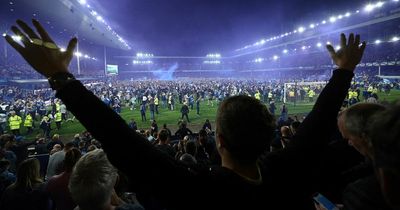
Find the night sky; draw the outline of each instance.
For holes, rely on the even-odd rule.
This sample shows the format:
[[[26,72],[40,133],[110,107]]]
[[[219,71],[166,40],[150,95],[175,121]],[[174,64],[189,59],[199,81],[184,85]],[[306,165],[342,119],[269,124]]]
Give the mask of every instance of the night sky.
[[[105,17],[112,22],[117,31],[124,37],[128,39],[135,49],[147,50],[158,55],[204,55],[210,52],[224,52],[233,50],[254,42],[261,38],[293,30],[300,24],[307,24],[313,20],[328,17],[335,13],[358,8],[365,4],[365,1],[355,0],[350,1],[344,0],[329,1],[307,0],[276,1],[266,0],[120,0],[116,1],[98,0],[99,4],[106,13]]]
[[[132,55],[138,51],[142,51],[164,56],[204,56],[209,53],[220,53],[225,54],[266,37],[275,36],[295,29],[302,24],[306,26],[314,21],[319,21],[332,15],[361,8],[368,2],[361,0],[292,0],[288,1],[282,0],[278,1],[266,0],[86,0],[87,3],[92,5],[113,28],[119,34],[131,44],[133,50],[116,52],[117,55]],[[8,27],[18,18],[29,19],[35,11],[20,2],[29,0],[0,0],[0,29],[4,31]],[[62,40],[70,38],[74,33],[73,29],[69,29],[66,33],[60,34],[64,27],[53,20],[50,25],[46,25],[52,34],[60,36],[65,34]],[[90,40],[80,39],[83,44],[88,43],[92,44]],[[42,10],[52,10],[44,3]],[[11,1],[15,1],[13,5],[9,5]],[[14,12],[10,12],[10,8],[14,8]],[[38,19],[47,22],[47,18],[44,20]]]

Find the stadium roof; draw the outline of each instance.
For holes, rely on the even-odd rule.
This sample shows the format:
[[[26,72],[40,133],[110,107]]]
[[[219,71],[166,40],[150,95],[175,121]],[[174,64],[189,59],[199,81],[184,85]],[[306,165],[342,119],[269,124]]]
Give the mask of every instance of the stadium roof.
[[[107,23],[106,17],[103,18],[102,14],[92,5],[86,3],[86,0],[11,0],[2,2],[0,12],[4,9],[8,10],[6,14],[12,13],[6,17],[8,19],[12,18],[9,16],[17,16],[14,18],[23,19],[29,19],[33,18],[37,19],[43,23],[51,25],[51,29],[58,27],[65,32],[70,31],[74,34],[68,34],[71,36],[78,36],[82,41],[82,37],[96,44],[124,50],[130,50],[131,48],[127,42]],[[7,3],[7,6],[2,5]]]

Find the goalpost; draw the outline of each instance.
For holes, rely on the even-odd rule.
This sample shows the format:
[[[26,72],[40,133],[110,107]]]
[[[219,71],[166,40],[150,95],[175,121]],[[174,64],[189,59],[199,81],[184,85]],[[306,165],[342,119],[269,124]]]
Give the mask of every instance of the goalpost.
[[[284,88],[283,101],[284,103],[291,102],[295,104],[298,103],[311,103],[315,102],[315,100],[327,83],[327,81],[319,81],[315,82],[298,82],[284,83]]]

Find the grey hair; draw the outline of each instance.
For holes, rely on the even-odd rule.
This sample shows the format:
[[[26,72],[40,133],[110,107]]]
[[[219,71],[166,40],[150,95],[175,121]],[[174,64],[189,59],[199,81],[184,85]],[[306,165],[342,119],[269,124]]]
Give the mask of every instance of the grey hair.
[[[386,110],[385,106],[381,105],[382,104],[370,103],[359,103],[355,105],[354,105],[347,109],[343,112],[345,118],[344,125],[347,131],[351,134],[360,137],[364,137],[365,134],[366,136],[368,126],[371,121],[372,117],[376,114],[382,112]]]
[[[100,149],[96,149],[82,156],[75,166],[71,175],[69,183],[69,189],[72,197],[76,204],[82,209],[102,209],[109,201],[118,175],[117,171],[109,161],[105,152]]]

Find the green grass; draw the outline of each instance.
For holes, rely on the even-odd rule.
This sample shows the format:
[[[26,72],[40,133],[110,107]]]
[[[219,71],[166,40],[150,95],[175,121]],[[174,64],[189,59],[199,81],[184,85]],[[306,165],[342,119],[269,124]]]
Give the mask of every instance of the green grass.
[[[202,102],[200,108],[200,115],[197,115],[195,108],[189,112],[189,116],[190,122],[188,127],[195,132],[199,130],[206,119],[209,119],[213,126],[215,125],[215,121],[217,106],[214,102],[214,106],[208,106],[206,102]],[[177,129],[177,124],[181,116],[180,112],[181,105],[177,103],[175,111],[159,108],[160,113],[155,117],[160,129],[165,122],[173,132]],[[57,133],[66,138],[71,138],[75,134],[84,131],[85,129],[76,119],[75,122],[64,122],[60,130],[55,130],[56,126],[53,124],[51,134]],[[137,123],[139,129],[149,129],[151,124],[150,119],[150,111],[146,112],[147,122],[142,122],[138,108],[133,111],[126,107],[123,107],[121,115],[128,123],[133,118]],[[289,115],[299,115],[301,116],[308,113],[313,108],[313,103],[302,103],[295,106],[289,102],[287,105],[289,111]],[[385,100],[389,102],[400,99],[400,90],[394,90],[388,95],[381,93],[378,94],[380,101]],[[37,127],[32,135],[27,136],[27,139],[32,139],[38,134],[43,133]],[[276,113],[280,114],[281,103],[276,103],[277,108]],[[24,128],[20,131],[24,134],[26,132]],[[38,121],[34,123],[38,126]]]

